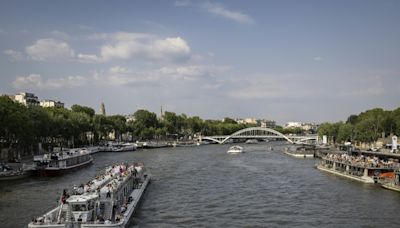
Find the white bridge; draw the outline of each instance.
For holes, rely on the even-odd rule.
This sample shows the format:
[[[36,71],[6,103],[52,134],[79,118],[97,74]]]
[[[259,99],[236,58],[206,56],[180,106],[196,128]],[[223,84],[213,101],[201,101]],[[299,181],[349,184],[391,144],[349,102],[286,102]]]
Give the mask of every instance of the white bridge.
[[[318,135],[285,135],[275,130],[269,128],[259,127],[249,127],[251,128],[246,128],[238,131],[230,135],[212,136],[201,136],[199,139],[200,141],[205,140],[213,141],[222,144],[231,139],[272,139],[270,138],[277,139],[284,139],[291,143],[299,143],[311,141],[318,141]]]

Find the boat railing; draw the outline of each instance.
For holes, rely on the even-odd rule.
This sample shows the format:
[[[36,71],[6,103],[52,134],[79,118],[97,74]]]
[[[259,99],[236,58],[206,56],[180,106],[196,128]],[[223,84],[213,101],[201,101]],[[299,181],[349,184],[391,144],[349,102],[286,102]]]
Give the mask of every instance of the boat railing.
[[[375,164],[371,162],[361,161],[354,161],[356,160],[350,161],[345,159],[341,159],[329,158],[325,157],[324,160],[339,163],[356,167],[364,168],[368,168],[387,169],[395,169],[399,167],[400,167],[400,164],[396,163],[387,164],[385,163],[377,163]]]

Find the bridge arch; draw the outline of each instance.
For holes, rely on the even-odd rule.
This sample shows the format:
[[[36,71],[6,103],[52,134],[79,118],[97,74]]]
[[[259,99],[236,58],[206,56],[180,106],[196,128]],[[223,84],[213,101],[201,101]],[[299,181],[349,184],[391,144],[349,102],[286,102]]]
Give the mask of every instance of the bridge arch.
[[[238,131],[230,135],[221,141],[219,142],[222,144],[232,137],[236,136],[250,132],[254,131],[258,131],[270,133],[277,135],[280,137],[284,138],[286,140],[291,143],[295,143],[293,141],[283,134],[275,130],[269,128],[261,127],[249,127],[251,128],[246,128]]]
[[[200,138],[202,139],[200,140],[209,140],[217,143],[222,144],[222,141],[219,140],[211,137],[204,136]]]

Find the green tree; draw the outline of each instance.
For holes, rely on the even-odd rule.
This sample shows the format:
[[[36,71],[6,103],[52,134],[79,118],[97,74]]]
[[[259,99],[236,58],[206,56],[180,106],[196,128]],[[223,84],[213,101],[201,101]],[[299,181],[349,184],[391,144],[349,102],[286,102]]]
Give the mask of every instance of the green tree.
[[[94,109],[86,106],[82,106],[75,104],[71,106],[71,110],[74,112],[78,112],[85,113],[90,117],[93,118],[95,114],[95,113]]]
[[[347,123],[345,124],[340,124],[338,131],[337,141],[342,142],[353,141],[353,132],[354,128],[352,124]]]
[[[127,122],[126,124],[126,119],[124,116],[120,115],[113,115],[115,116],[110,116],[108,117],[109,121],[110,122],[115,133],[115,137],[118,139],[121,139],[121,136],[122,134],[127,132],[128,131]]]
[[[159,124],[157,118],[156,114],[148,111],[147,110],[139,109],[141,110],[137,110],[134,114],[134,119],[135,119],[131,127],[133,129],[134,135],[144,139],[152,139],[154,135],[155,131]],[[150,134],[153,133],[152,137]]]

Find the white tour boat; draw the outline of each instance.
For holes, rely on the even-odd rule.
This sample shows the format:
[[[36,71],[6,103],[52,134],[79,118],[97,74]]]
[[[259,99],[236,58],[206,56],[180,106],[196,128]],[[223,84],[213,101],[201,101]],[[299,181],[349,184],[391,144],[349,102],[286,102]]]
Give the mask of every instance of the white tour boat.
[[[135,151],[137,149],[137,145],[134,143],[116,143],[118,144],[113,144],[112,147],[112,151],[114,152],[118,152]]]
[[[228,153],[236,154],[237,153],[243,153],[244,151],[243,152],[243,147],[239,146],[232,146],[232,148],[231,146],[227,152]]]
[[[68,191],[64,190],[60,200],[60,205],[29,223],[28,228],[121,228],[126,227],[139,204],[150,181],[150,176],[146,174],[143,164],[139,163],[126,165],[122,164],[114,165],[106,168],[104,172],[91,181],[74,189],[69,196]]]
[[[35,156],[33,160],[36,166],[37,171],[42,175],[58,175],[89,165],[94,161],[90,153],[87,149],[70,149],[72,150],[58,152]]]

